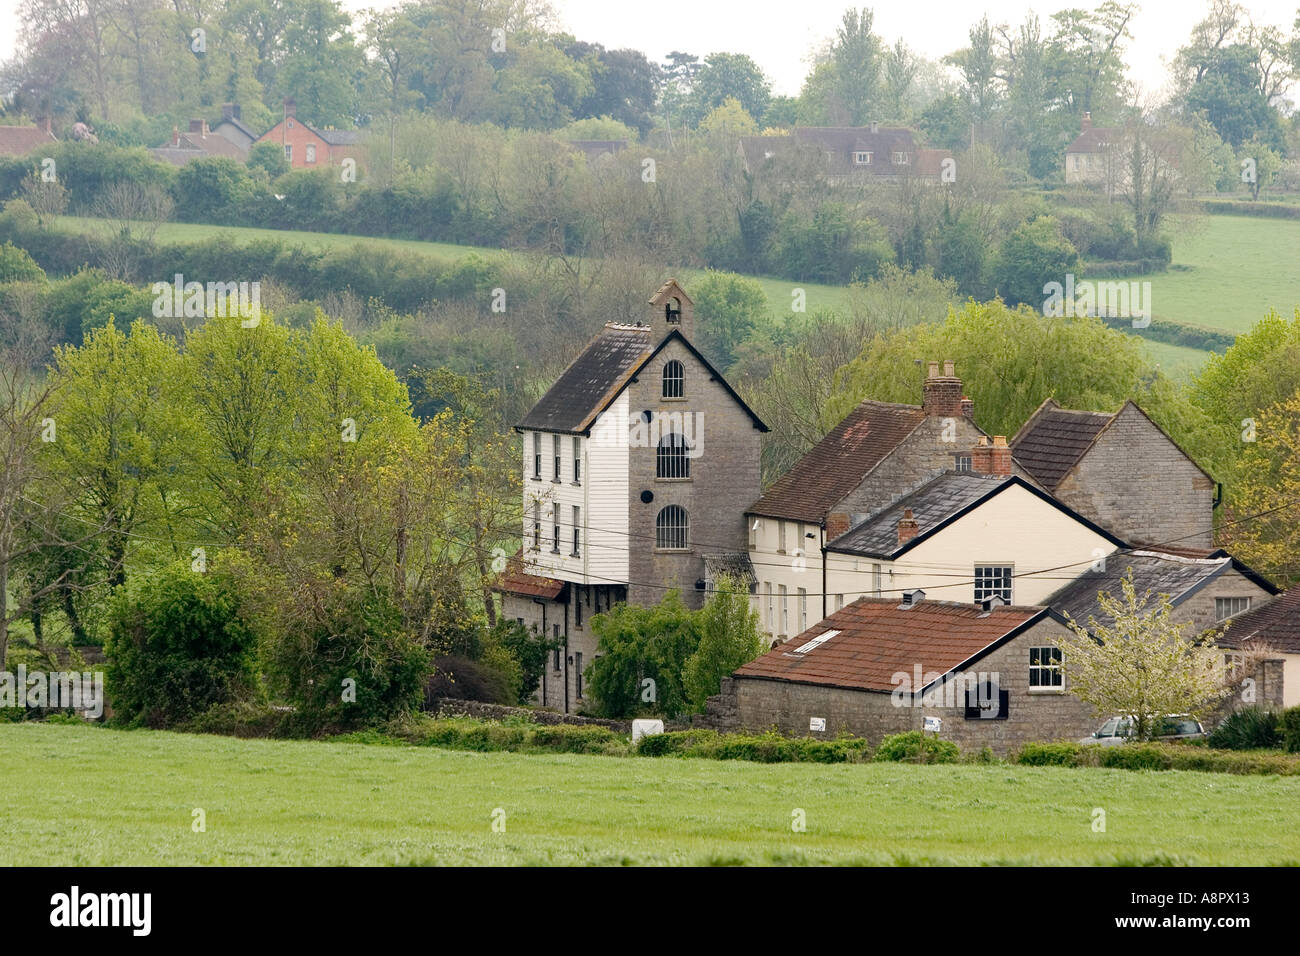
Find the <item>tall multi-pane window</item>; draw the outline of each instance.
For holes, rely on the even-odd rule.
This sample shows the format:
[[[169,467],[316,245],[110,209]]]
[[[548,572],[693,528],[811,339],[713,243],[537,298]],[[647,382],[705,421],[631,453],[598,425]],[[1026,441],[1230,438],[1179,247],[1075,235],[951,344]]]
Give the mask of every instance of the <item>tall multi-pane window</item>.
[[[685,509],[677,505],[669,505],[660,510],[656,518],[656,547],[665,550],[686,550],[689,545],[689,518]]]
[[[573,464],[573,480],[575,484],[581,483],[582,475],[581,439],[575,435],[572,440]]]
[[[561,446],[561,437],[558,435],[553,435],[553,456],[554,462],[553,481],[559,483],[562,479]]]
[[[559,554],[561,541],[560,507],[557,503],[552,509],[553,525],[552,552]]]
[[[534,461],[533,466],[533,478],[540,480],[542,476],[542,450],[541,452],[542,439],[540,433],[532,432]]]
[[[539,502],[534,502],[533,509],[533,550],[540,550],[541,536],[541,507]]]
[[[778,536],[779,540],[778,549],[780,553],[787,553],[787,522],[783,520],[778,521]]]
[[[1012,567],[1001,565],[976,565],[974,569],[974,602],[980,603],[993,597],[998,597],[1008,604],[1012,603]]]
[[[800,632],[807,630],[808,624],[807,618],[808,614],[808,593],[806,588],[801,587],[797,589],[798,595],[798,612],[799,616],[798,623]]]
[[[682,398],[684,394],[684,368],[683,363],[677,360],[670,360],[664,366],[662,376],[662,398]]]
[[[772,584],[770,581],[765,584],[765,590],[767,602],[766,625],[769,632],[773,631],[775,626],[774,602]]]
[[[783,635],[789,635],[788,594],[787,586],[783,584],[779,586],[780,608],[780,633]]]
[[[677,432],[669,432],[659,440],[656,453],[656,478],[677,479],[685,479],[690,477],[690,449],[685,436]]]
[[[577,698],[582,698],[583,694],[583,654],[580,652],[575,652],[573,656],[574,657],[575,679],[575,689]]]
[[[581,540],[581,507],[576,505],[572,507],[572,519],[573,523],[572,534],[572,556],[579,556],[581,552],[580,548]]]

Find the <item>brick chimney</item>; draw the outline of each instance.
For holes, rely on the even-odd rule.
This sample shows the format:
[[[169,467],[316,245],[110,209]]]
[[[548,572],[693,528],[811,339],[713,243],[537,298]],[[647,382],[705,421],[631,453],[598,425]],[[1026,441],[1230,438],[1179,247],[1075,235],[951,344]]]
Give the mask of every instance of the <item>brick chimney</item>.
[[[829,541],[833,540],[848,531],[850,523],[849,515],[845,513],[828,513],[825,519],[826,539]]]
[[[962,415],[969,420],[973,420],[973,414],[974,404],[973,400],[968,397],[963,395],[961,402]]]
[[[950,360],[943,362],[943,375],[939,375],[939,363],[934,361],[928,362],[928,374],[923,386],[923,399],[922,408],[925,415],[943,417],[959,417],[964,415],[962,385],[961,380],[955,376],[955,364]]]
[[[240,104],[230,103],[226,103],[222,105],[222,116],[224,121],[241,120],[241,108]]]
[[[296,116],[296,102],[291,96],[284,99],[283,104],[284,114],[286,118],[291,118]]]
[[[1012,473],[1012,460],[1011,451],[1004,436],[994,436],[991,443],[986,436],[980,436],[971,451],[971,471],[978,474],[1009,477]]]
[[[172,147],[179,147],[179,131],[178,127],[174,125],[171,143]]]
[[[901,546],[916,537],[919,532],[919,526],[914,516],[913,512],[910,508],[905,510],[903,517],[898,521],[897,532],[898,544]]]
[[[209,132],[206,119],[191,119],[189,127],[189,132],[198,134],[201,137],[205,137]]]
[[[1082,116],[1081,121],[1081,131],[1086,131],[1092,128],[1092,121],[1090,111],[1085,111]]]

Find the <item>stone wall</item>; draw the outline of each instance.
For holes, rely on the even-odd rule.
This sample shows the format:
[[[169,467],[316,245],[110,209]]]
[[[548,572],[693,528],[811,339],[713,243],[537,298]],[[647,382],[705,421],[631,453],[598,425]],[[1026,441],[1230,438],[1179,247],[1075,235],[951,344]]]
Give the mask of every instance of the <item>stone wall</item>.
[[[705,577],[704,554],[746,551],[749,543],[743,510],[760,497],[760,432],[744,409],[680,342],[673,341],[648,363],[628,387],[629,407],[634,415],[646,410],[666,416],[696,415],[702,442],[699,456],[690,460],[690,480],[668,480],[655,478],[656,448],[631,448],[629,466],[629,602],[640,605],[657,604],[668,589],[678,588],[685,603],[694,609],[703,603],[703,594],[695,585]],[[670,504],[682,505],[689,515],[689,552],[658,551],[655,547],[655,519],[661,509]],[[666,401],[662,396],[662,372],[665,362],[676,359],[685,365],[684,399]],[[653,502],[643,503],[640,497],[644,490],[654,494]]]
[[[1159,543],[1198,548],[1212,548],[1214,482],[1203,474],[1197,466],[1137,408],[1127,404],[1056,490],[1056,497],[1080,513],[1124,540],[1135,543]]]

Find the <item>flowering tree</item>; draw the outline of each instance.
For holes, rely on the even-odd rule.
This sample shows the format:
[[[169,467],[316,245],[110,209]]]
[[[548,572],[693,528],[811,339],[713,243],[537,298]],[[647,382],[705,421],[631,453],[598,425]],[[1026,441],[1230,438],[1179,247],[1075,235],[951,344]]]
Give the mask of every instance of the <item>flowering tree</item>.
[[[1159,730],[1161,717],[1172,714],[1200,715],[1225,695],[1224,654],[1215,644],[1223,629],[1189,636],[1190,622],[1175,623],[1171,619],[1172,606],[1167,595],[1138,594],[1130,570],[1122,580],[1122,597],[1100,591],[1099,600],[1107,625],[1090,616],[1086,627],[1070,619],[1071,635],[1055,639],[1062,652],[1062,667],[1072,693],[1102,713],[1134,717],[1136,739],[1151,739]]]

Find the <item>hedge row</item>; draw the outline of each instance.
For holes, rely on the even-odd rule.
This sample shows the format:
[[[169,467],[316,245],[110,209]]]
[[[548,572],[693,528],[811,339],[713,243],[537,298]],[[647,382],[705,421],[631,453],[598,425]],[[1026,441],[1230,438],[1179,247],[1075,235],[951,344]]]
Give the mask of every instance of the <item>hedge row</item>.
[[[1203,350],[1223,352],[1234,344],[1236,337],[1235,333],[1204,328],[1166,319],[1153,319],[1150,325],[1144,328],[1133,328],[1133,318],[1105,316],[1100,316],[1101,320],[1110,327],[1156,341]]]
[[[828,740],[786,737],[772,731],[761,735],[745,734],[723,734],[709,730],[690,730],[642,737],[633,750],[636,755],[654,757],[669,756],[729,760],[744,760],[767,763],[804,762],[825,763],[858,763],[871,759],[871,751],[864,739],[850,737]]]
[[[1133,743],[1110,747],[1063,742],[1051,743],[1032,743],[1022,746],[1012,757],[1012,762],[1032,766],[1100,767],[1136,770],[1187,770],[1252,775],[1300,775],[1300,758],[1278,753],[1226,751],[1177,744]]]
[[[1202,203],[1202,207],[1206,213],[1210,214],[1251,216],[1265,218],[1292,219],[1300,219],[1300,205],[1287,205],[1270,202],[1252,202],[1232,200],[1207,200]]]

